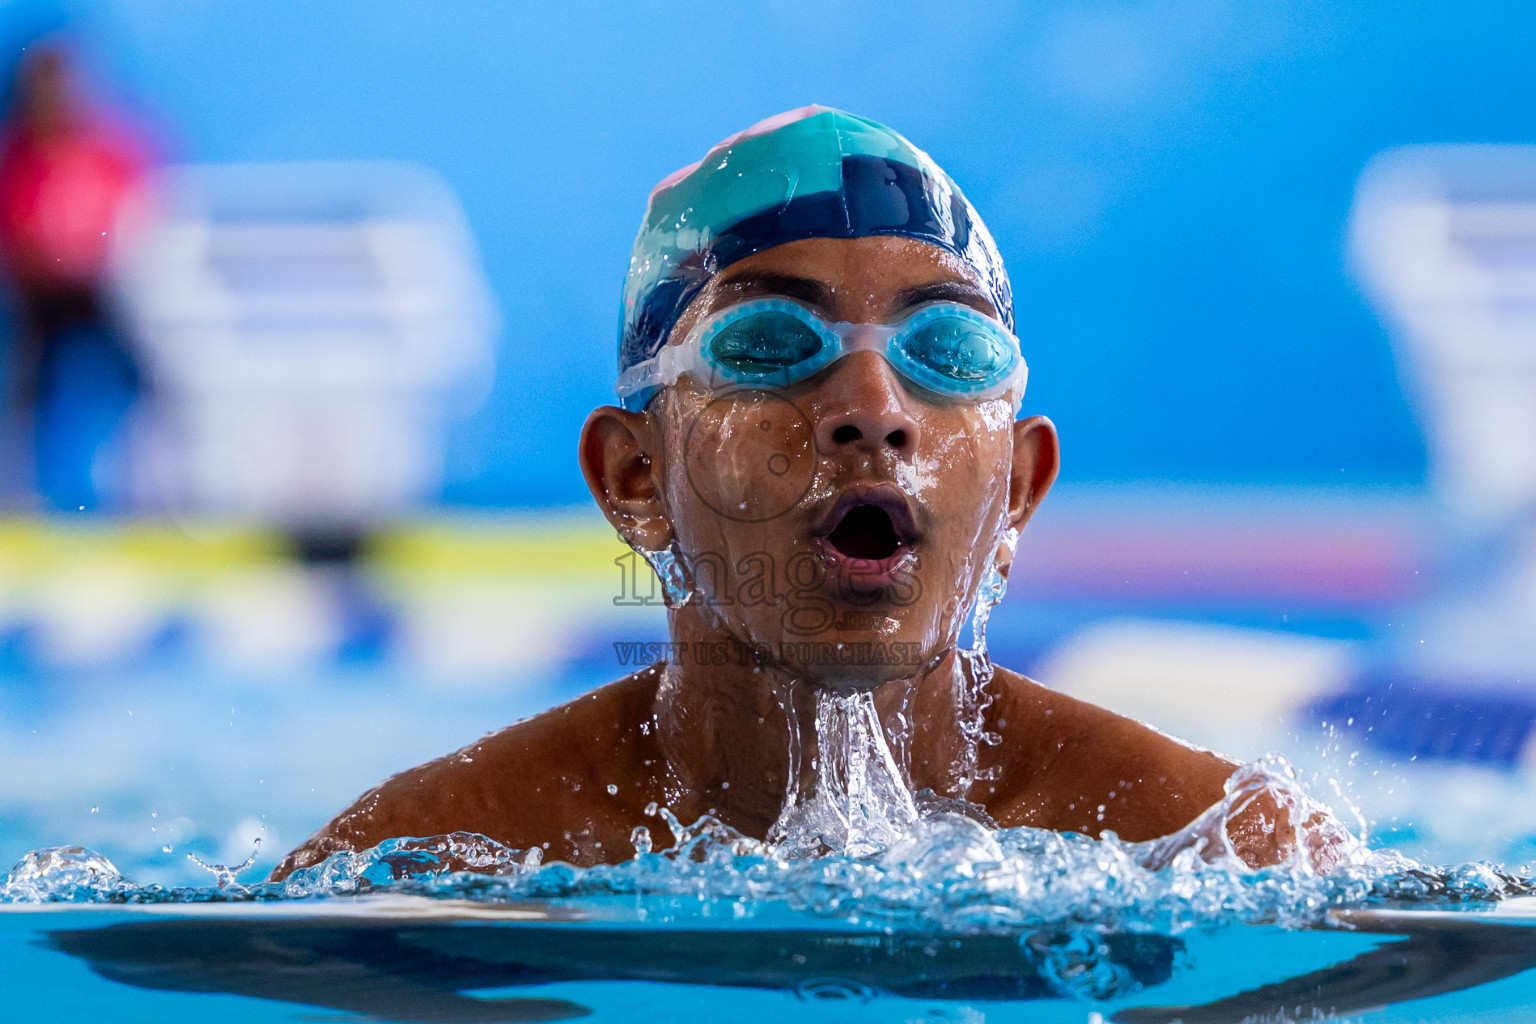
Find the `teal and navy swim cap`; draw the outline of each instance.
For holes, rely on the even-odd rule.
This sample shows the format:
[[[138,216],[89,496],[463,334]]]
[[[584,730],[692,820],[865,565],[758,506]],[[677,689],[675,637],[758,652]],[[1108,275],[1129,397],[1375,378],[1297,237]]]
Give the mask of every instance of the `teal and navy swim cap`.
[[[995,243],[970,203],[935,161],[896,132],[876,122],[831,108],[809,106],[771,117],[715,145],[701,161],[669,175],[652,190],[644,222],[634,244],[624,290],[620,324],[619,373],[654,356],[665,345],[674,323],[711,277],[745,257],[786,242],[815,237],[846,238],[893,234],[931,242],[972,265],[1005,326],[1013,330],[1012,291]],[[642,393],[626,404],[641,409],[651,396]]]

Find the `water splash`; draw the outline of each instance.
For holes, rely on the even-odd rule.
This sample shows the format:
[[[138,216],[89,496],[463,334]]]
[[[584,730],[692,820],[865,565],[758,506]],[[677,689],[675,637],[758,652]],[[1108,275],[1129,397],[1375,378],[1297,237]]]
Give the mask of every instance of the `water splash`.
[[[242,889],[236,879],[239,873],[250,868],[259,856],[261,839],[258,835],[254,840],[252,853],[242,862],[232,867],[204,861],[191,852],[186,855],[187,859],[199,867],[215,875],[217,889]]]
[[[139,887],[121,877],[105,858],[76,846],[39,851],[22,859],[0,885],[0,903],[157,903],[291,899],[397,892],[494,904],[517,900],[622,898],[608,903],[612,913],[633,913],[638,923],[660,924],[710,906],[729,907],[733,917],[748,918],[783,907],[827,919],[901,929],[963,933],[1028,930],[1070,922],[1073,928],[1176,934],[1186,930],[1252,922],[1302,928],[1322,923],[1330,910],[1373,905],[1450,906],[1536,894],[1536,882],[1485,863],[1431,868],[1389,851],[1348,848],[1328,873],[1312,870],[1310,851],[1296,846],[1282,865],[1250,870],[1232,852],[1221,826],[1262,790],[1280,794],[1296,822],[1313,811],[1280,761],[1248,765],[1235,774],[1224,799],[1174,836],[1142,844],[1027,828],[992,830],[961,814],[935,813],[919,818],[904,836],[879,853],[801,858],[744,836],[708,816],[683,826],[663,808],[656,809],[675,835],[672,847],[655,853],[648,848],[649,831],[636,836],[637,855],[626,863],[582,869],[560,863],[541,865],[539,849],[519,851],[471,833],[390,840],[368,851],[340,853],[285,880],[223,889]],[[1071,949],[1063,949],[1063,970],[1077,970]]]
[[[514,849],[477,833],[456,832],[432,837],[404,837],[387,840],[368,850],[340,852],[315,865],[292,873],[278,888],[282,897],[350,895],[398,885],[411,885],[441,878],[471,877],[506,878],[537,869],[542,862],[543,849],[536,847],[525,850]]]
[[[1192,852],[1206,861],[1240,870],[1247,869],[1233,842],[1230,825],[1259,799],[1271,800],[1284,815],[1297,840],[1286,847],[1280,867],[1293,874],[1319,876],[1328,872],[1366,865],[1405,864],[1412,863],[1392,852],[1374,853],[1334,817],[1329,808],[1308,794],[1293,767],[1280,755],[1270,755],[1254,763],[1242,765],[1226,780],[1223,798],[1180,830],[1162,838],[1139,844],[1141,863],[1150,870],[1160,870]]]
[[[818,688],[816,696],[817,757],[814,788],[807,799],[801,795],[802,749],[792,698],[781,701],[788,712],[789,783],[780,816],[769,832],[769,841],[788,857],[805,857],[839,853],[855,857],[875,853],[901,840],[925,814],[951,812],[956,799],[915,800],[906,768],[908,729],[905,707],[899,711],[895,725],[897,758],[876,710],[872,692],[845,693]],[[987,688],[995,672],[987,651],[986,632],[990,614],[1006,593],[1007,579],[993,562],[986,569],[972,603],[972,647],[956,652],[953,699],[961,746],[952,764],[950,792],[962,801],[976,780],[991,776],[979,767],[979,743],[1000,743],[1001,736],[985,731],[985,711],[993,699]],[[1019,533],[1006,529],[1001,542],[1011,550]]]
[[[28,853],[14,865],[0,886],[0,903],[39,903],[60,902],[71,903],[104,902],[135,888],[107,858],[82,846],[73,845],[42,849]]]
[[[823,689],[816,692],[817,770],[815,786],[808,799],[800,800],[797,758],[792,754],[789,792],[778,820],[770,830],[770,841],[786,856],[794,858],[818,856],[834,852],[856,857],[874,853],[903,838],[917,822],[918,812],[903,773],[889,749],[871,691],[844,693]]]
[[[677,554],[675,548],[670,546],[666,549],[652,550],[635,548],[653,569],[661,583],[668,608],[682,607],[690,602],[693,593],[682,563]]]
[[[996,673],[988,652],[986,633],[992,611],[1007,593],[1007,579],[995,563],[988,565],[974,600],[971,623],[972,647],[957,652],[954,699],[962,746],[951,767],[955,796],[964,797],[978,779],[995,778],[995,769],[980,769],[979,764],[979,745],[984,742],[993,746],[1001,741],[1001,735],[985,730],[985,713],[994,698],[987,688]],[[1011,549],[1017,540],[1018,532],[1010,529],[1003,540]]]

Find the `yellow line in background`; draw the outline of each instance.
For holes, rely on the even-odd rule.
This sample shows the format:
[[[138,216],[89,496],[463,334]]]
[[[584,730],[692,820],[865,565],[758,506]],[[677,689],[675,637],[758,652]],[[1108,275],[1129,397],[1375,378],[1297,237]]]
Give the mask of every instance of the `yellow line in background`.
[[[628,551],[609,524],[594,512],[571,511],[543,514],[494,517],[453,517],[398,524],[378,533],[368,544],[365,559],[372,569],[389,576],[436,575],[531,579],[612,580],[617,572],[613,561]]]
[[[608,524],[593,511],[569,511],[428,517],[391,524],[375,532],[363,545],[362,562],[369,571],[391,578],[462,576],[523,579],[608,580],[615,574],[614,559],[628,551]],[[60,571],[80,572],[94,566],[128,568],[162,577],[205,578],[292,561],[294,547],[287,537],[275,529],[226,523],[192,523],[162,520],[67,520],[38,517],[0,518],[0,581],[11,583]]]

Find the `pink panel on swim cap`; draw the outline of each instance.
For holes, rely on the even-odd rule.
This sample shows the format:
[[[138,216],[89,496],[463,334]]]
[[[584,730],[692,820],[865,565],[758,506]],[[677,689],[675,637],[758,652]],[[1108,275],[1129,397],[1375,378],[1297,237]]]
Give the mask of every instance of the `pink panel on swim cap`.
[[[834,109],[819,105],[808,105],[765,118],[749,127],[726,138],[712,147],[711,152],[734,144],[743,139],[772,131],[783,126],[814,115]]]
[[[834,109],[825,106],[813,104],[783,112],[764,119],[722,140],[710,149],[709,153],[728,147],[746,138],[767,133],[790,123]],[[704,161],[700,160],[672,172],[655,185],[650,192],[651,197],[674,185],[697,169]]]

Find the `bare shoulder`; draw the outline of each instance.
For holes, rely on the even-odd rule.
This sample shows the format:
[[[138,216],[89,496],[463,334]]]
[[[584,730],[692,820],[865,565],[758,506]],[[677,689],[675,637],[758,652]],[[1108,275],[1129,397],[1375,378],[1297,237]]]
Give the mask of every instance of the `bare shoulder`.
[[[989,759],[995,778],[972,790],[1000,823],[1099,834],[1108,830],[1135,842],[1176,831],[1221,797],[1224,783],[1236,766],[1212,753],[1174,739],[1145,724],[1053,690],[1018,673],[999,667],[990,688],[995,698],[988,710],[989,727],[1002,737]]]
[[[629,805],[651,799],[644,748],[651,742],[641,724],[649,719],[656,684],[655,671],[649,668],[481,738],[460,750],[396,774],[362,795],[291,854],[272,873],[276,880],[341,850],[365,849],[392,837],[439,835],[457,831],[476,832],[513,847],[543,846],[557,856],[574,857],[584,841],[600,844],[606,822],[631,816]],[[600,779],[611,780],[621,794],[609,794]]]

